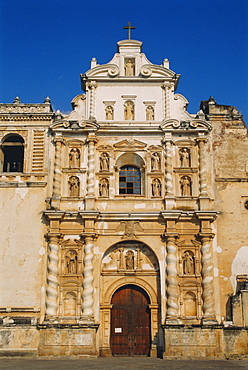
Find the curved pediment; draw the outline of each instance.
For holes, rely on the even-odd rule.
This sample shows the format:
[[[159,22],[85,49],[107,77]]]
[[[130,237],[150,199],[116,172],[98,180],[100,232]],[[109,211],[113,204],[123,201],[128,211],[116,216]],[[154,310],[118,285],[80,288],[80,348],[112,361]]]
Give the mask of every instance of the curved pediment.
[[[114,144],[115,149],[116,148],[121,149],[127,148],[138,149],[143,149],[148,145],[144,143],[135,139],[131,140],[126,139]]]
[[[104,64],[102,65],[98,65],[93,68],[89,70],[85,73],[85,76],[90,77],[114,77],[118,75],[119,73],[119,67],[115,64]]]
[[[178,79],[179,77],[179,75],[177,75],[171,70],[161,66],[152,64],[144,64],[146,65],[142,65],[140,69],[140,74],[144,77],[155,77],[160,78],[158,77],[165,78],[173,78],[175,75]]]
[[[161,123],[160,128],[164,131],[192,131],[209,131],[213,128],[212,127],[209,123],[204,120],[198,119],[185,120],[171,119],[166,119]]]

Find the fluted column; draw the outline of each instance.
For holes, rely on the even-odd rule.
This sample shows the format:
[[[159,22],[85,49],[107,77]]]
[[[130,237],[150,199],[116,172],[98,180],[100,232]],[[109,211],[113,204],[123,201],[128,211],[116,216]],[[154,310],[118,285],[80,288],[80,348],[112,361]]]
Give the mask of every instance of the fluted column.
[[[54,139],[55,147],[55,151],[54,168],[53,187],[53,197],[60,197],[61,195],[61,150],[63,142],[63,139],[61,138],[56,138]]]
[[[211,242],[211,237],[207,236],[202,236],[201,240],[202,244],[201,248],[202,258],[202,285],[203,293],[202,291],[203,311],[203,323],[207,324],[212,323],[216,323],[215,312],[214,290],[213,279],[213,265],[212,261]]]
[[[199,178],[200,188],[199,186],[200,197],[208,197],[207,188],[206,171],[205,152],[205,146],[204,148],[205,143],[205,139],[198,139],[199,153]]]
[[[87,319],[93,318],[93,302],[94,304],[93,295],[94,290],[93,285],[93,260],[94,254],[93,256],[94,238],[91,236],[86,236],[85,239],[84,257],[83,262],[83,281],[82,306],[82,310],[83,318],[89,318]]]
[[[48,253],[47,276],[46,301],[46,307],[45,316],[52,318],[56,318],[58,314],[58,301],[57,303],[58,297],[58,265],[59,259],[58,255],[59,249],[59,234],[52,234],[48,236],[49,238]]]
[[[166,323],[173,323],[178,322],[179,311],[179,307],[178,303],[179,299],[178,280],[177,275],[178,275],[177,270],[177,248],[175,242],[175,236],[167,236],[167,243],[166,247],[167,251],[166,260],[166,283],[167,289],[166,293],[167,297]]]
[[[96,98],[96,93],[97,83],[93,81],[89,84],[90,96],[90,100],[89,115],[89,119],[95,119],[96,117],[95,106],[97,105],[95,104]]]

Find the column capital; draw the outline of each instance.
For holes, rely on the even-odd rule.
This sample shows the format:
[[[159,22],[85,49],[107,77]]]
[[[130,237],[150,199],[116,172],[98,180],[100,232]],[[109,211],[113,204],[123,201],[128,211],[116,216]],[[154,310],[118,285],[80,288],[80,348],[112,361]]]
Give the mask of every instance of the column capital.
[[[208,142],[208,138],[204,137],[199,137],[195,139],[195,142],[198,144],[203,143],[204,144]]]
[[[89,133],[87,138],[86,139],[86,143],[91,143],[91,142],[95,144],[96,143],[98,142],[98,138],[96,137],[94,133]]]
[[[54,239],[57,239],[59,241],[61,238],[62,240],[62,234],[60,233],[50,231],[46,234],[45,235],[45,239],[46,237],[47,241]]]
[[[204,238],[205,239],[209,241],[212,240],[215,236],[215,234],[213,233],[200,233],[198,234],[202,242],[203,240],[204,242]]]
[[[58,136],[57,138],[57,136],[53,138],[52,141],[54,144],[60,143],[61,144],[65,144],[65,141],[63,137]]]

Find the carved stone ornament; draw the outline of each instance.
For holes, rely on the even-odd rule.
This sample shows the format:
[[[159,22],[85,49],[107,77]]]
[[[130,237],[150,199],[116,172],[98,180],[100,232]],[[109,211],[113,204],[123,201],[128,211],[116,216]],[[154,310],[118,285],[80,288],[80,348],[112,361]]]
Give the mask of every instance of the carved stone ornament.
[[[153,180],[152,183],[152,195],[155,197],[161,196],[161,181],[157,178]]]
[[[69,167],[72,168],[78,168],[80,165],[80,150],[77,148],[73,148],[70,150],[69,157]]]
[[[182,148],[179,153],[181,165],[181,167],[189,167],[190,165],[190,158],[189,149],[186,148]]]
[[[67,273],[68,274],[77,274],[77,262],[78,258],[77,253],[75,250],[70,250],[66,253],[65,260],[65,270]]]
[[[181,196],[191,196],[191,178],[188,176],[182,176],[180,180],[181,194]]]
[[[113,65],[109,68],[108,72],[109,76],[114,77],[118,75],[119,74],[119,70],[118,66]]]
[[[108,197],[109,193],[109,183],[108,179],[104,178],[100,180],[99,185],[99,195],[103,197]]]
[[[186,274],[194,274],[195,272],[194,260],[194,256],[193,252],[187,250],[187,251],[184,252],[182,257],[183,261],[183,273]]]
[[[128,59],[125,63],[125,76],[134,76],[134,71],[135,63],[130,59]]]
[[[105,152],[101,154],[100,157],[100,170],[103,171],[108,171],[109,169],[109,154]]]
[[[68,183],[69,185],[69,196],[74,197],[78,197],[79,195],[79,182],[80,184],[78,177],[76,176],[71,176],[69,179]]]
[[[131,101],[129,100],[125,103],[124,108],[125,106],[124,112],[124,116],[125,120],[134,120],[134,103]]]
[[[144,77],[150,77],[152,75],[152,71],[150,67],[148,66],[142,66],[140,72]]]

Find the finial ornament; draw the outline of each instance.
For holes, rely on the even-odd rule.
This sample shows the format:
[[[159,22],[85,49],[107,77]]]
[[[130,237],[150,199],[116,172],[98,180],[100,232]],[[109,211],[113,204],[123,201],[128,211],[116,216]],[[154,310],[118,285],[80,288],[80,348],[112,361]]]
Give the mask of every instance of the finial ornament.
[[[128,22],[128,26],[123,27],[123,29],[128,29],[128,38],[130,41],[131,37],[131,29],[136,29],[136,27],[132,26],[131,27],[131,22]]]

